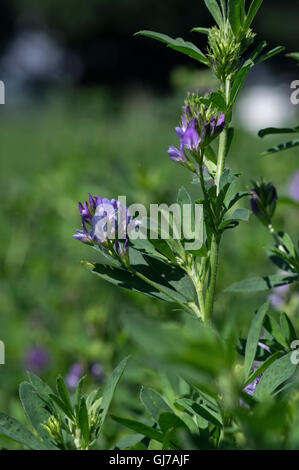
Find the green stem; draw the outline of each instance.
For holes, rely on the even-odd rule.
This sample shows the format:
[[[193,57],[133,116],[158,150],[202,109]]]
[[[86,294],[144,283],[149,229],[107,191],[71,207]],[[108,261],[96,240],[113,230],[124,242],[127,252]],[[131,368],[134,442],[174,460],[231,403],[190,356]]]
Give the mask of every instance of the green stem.
[[[213,235],[212,240],[211,246],[210,263],[210,275],[209,279],[207,292],[206,296],[205,311],[205,321],[210,321],[213,312],[213,308],[216,285],[218,265],[220,238]]]
[[[219,194],[220,190],[220,181],[224,168],[225,160],[227,152],[228,140],[228,127],[226,127],[220,135],[219,140],[219,145],[218,160],[216,173],[216,177],[217,195]]]
[[[216,230],[212,236],[210,258],[210,272],[207,290],[205,308],[205,320],[210,321],[213,311],[215,293],[217,277],[219,254],[219,249],[221,237]],[[220,189],[220,180],[223,172],[228,149],[228,135],[229,123],[227,123],[225,128],[220,135],[216,175],[217,196],[219,195]],[[230,80],[226,80],[225,84],[222,86],[225,93],[227,107],[229,106],[230,98]]]

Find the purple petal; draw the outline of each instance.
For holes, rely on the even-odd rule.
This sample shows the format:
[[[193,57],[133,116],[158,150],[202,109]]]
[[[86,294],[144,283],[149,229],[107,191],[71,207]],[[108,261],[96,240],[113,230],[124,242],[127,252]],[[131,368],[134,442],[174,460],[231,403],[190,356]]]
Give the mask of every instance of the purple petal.
[[[187,160],[187,159],[182,149],[180,150],[179,150],[173,146],[170,146],[168,150],[168,153],[171,159],[175,162],[186,162]]]
[[[91,239],[89,235],[83,231],[77,230],[76,234],[73,235],[73,238],[84,243],[91,243]]]
[[[222,114],[218,120],[216,126],[216,133],[219,134],[224,130],[226,123],[226,119],[225,114]]]
[[[191,151],[197,151],[200,143],[201,142],[201,138],[199,136],[197,130],[193,127],[189,127],[191,128],[188,128],[185,134],[183,139],[183,143],[184,147]]]

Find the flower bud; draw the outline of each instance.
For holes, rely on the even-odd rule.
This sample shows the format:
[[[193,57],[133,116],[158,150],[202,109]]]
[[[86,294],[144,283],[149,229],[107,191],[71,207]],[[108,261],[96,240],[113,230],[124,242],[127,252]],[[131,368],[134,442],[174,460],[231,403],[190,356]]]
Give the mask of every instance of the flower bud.
[[[259,184],[255,184],[253,190],[252,188],[251,206],[253,213],[260,219],[263,224],[267,226],[270,224],[275,211],[278,198],[276,189],[272,183],[265,183],[263,182]]]

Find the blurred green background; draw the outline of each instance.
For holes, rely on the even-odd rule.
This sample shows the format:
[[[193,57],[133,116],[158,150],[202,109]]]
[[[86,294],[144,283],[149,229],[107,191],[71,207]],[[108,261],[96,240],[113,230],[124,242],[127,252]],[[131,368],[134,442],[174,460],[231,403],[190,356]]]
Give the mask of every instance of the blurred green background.
[[[132,33],[145,27],[175,35],[187,33],[189,26],[207,25],[209,20],[205,12],[201,20],[202,2],[191,2],[186,13],[181,2],[144,2],[143,8],[132,0],[113,2],[90,0],[83,3],[20,1],[3,3],[6,20],[1,37],[3,59],[0,63],[0,74],[6,85],[6,104],[0,108],[0,189],[1,193],[0,260],[1,265],[0,304],[0,338],[6,345],[6,364],[0,367],[0,409],[24,421],[17,397],[17,387],[28,369],[35,363],[35,371],[52,384],[59,372],[67,378],[73,363],[79,363],[88,374],[90,386],[103,381],[119,360],[128,353],[132,355],[131,365],[117,394],[114,406],[128,416],[139,408],[136,400],[141,384],[153,386],[159,383],[154,371],[147,371],[139,357],[139,350],[122,323],[122,314],[137,314],[167,321],[180,321],[180,313],[164,303],[118,289],[91,275],[80,263],[81,259],[94,260],[94,252],[71,238],[80,225],[77,202],[86,200],[89,192],[107,197],[127,196],[128,203],[173,203],[180,185],[186,186],[194,198],[198,197],[197,187],[191,184],[189,173],[173,163],[167,155],[168,146],[177,143],[174,131],[187,89],[209,89],[213,83],[210,76],[163,47],[140,39],[131,40]],[[215,314],[219,327],[228,318],[233,318],[241,336],[245,335],[253,312],[268,294],[235,295],[222,292],[225,287],[241,279],[275,272],[265,253],[271,238],[256,219],[225,235],[222,247]],[[234,171],[241,174],[239,188],[250,187],[250,180],[262,176],[276,184],[280,196],[288,196],[291,178],[299,167],[298,154],[295,150],[264,159],[259,158],[260,152],[283,139],[260,140],[254,128],[254,114],[251,108],[247,123],[246,103],[238,109],[235,121],[237,129],[229,163]],[[273,111],[284,124],[297,124],[297,108],[289,103],[289,82],[299,78],[296,64],[281,55],[270,68],[256,67],[243,94],[253,100],[256,85],[268,86],[274,103]],[[259,39],[287,45],[290,51],[296,49],[298,36],[294,2],[275,2],[267,0],[258,20]],[[38,68],[50,50],[37,51],[41,40],[16,55],[16,39],[25,29],[27,37],[21,36],[20,44],[32,33],[45,34],[73,60],[68,70],[56,75],[51,68]],[[296,240],[299,230],[298,208],[280,204],[275,217],[276,227],[287,229]],[[292,317],[299,314],[299,297],[294,286],[292,300],[285,307]],[[105,438],[109,444],[115,441],[117,425],[106,426]],[[38,365],[31,357],[38,347],[44,356]],[[102,366],[101,374],[92,374],[93,363]],[[30,68],[24,58],[26,53],[33,58]],[[116,59],[112,53],[110,65],[108,50],[117,50]],[[280,89],[282,98],[277,105],[276,99]],[[14,67],[18,60],[22,67]]]

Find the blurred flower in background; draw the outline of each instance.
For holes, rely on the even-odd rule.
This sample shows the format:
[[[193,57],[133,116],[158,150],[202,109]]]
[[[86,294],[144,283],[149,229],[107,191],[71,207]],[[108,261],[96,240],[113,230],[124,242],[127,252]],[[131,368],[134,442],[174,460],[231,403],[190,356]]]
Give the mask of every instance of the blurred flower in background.
[[[90,370],[91,374],[96,382],[101,383],[102,383],[105,377],[103,367],[101,364],[97,363],[93,363],[90,368]]]
[[[52,358],[48,350],[43,347],[37,347],[30,347],[25,354],[25,361],[24,361],[26,369],[36,374],[40,374],[48,370],[52,362]]]
[[[76,388],[81,378],[83,377],[84,373],[84,368],[82,364],[80,363],[74,363],[70,368],[68,373],[66,377],[66,383],[68,387],[68,388],[72,390]]]
[[[272,307],[277,310],[279,310],[285,305],[286,301],[286,295],[290,289],[290,285],[285,285],[274,288],[272,294],[269,295],[268,298],[271,302]]]
[[[81,378],[85,375],[87,371],[85,366],[81,362],[77,362],[72,364],[66,377],[66,384],[70,390],[74,390],[77,386]],[[104,373],[103,366],[99,363],[92,363],[90,367],[89,366],[89,371],[93,379],[98,383],[102,383],[104,379]]]

